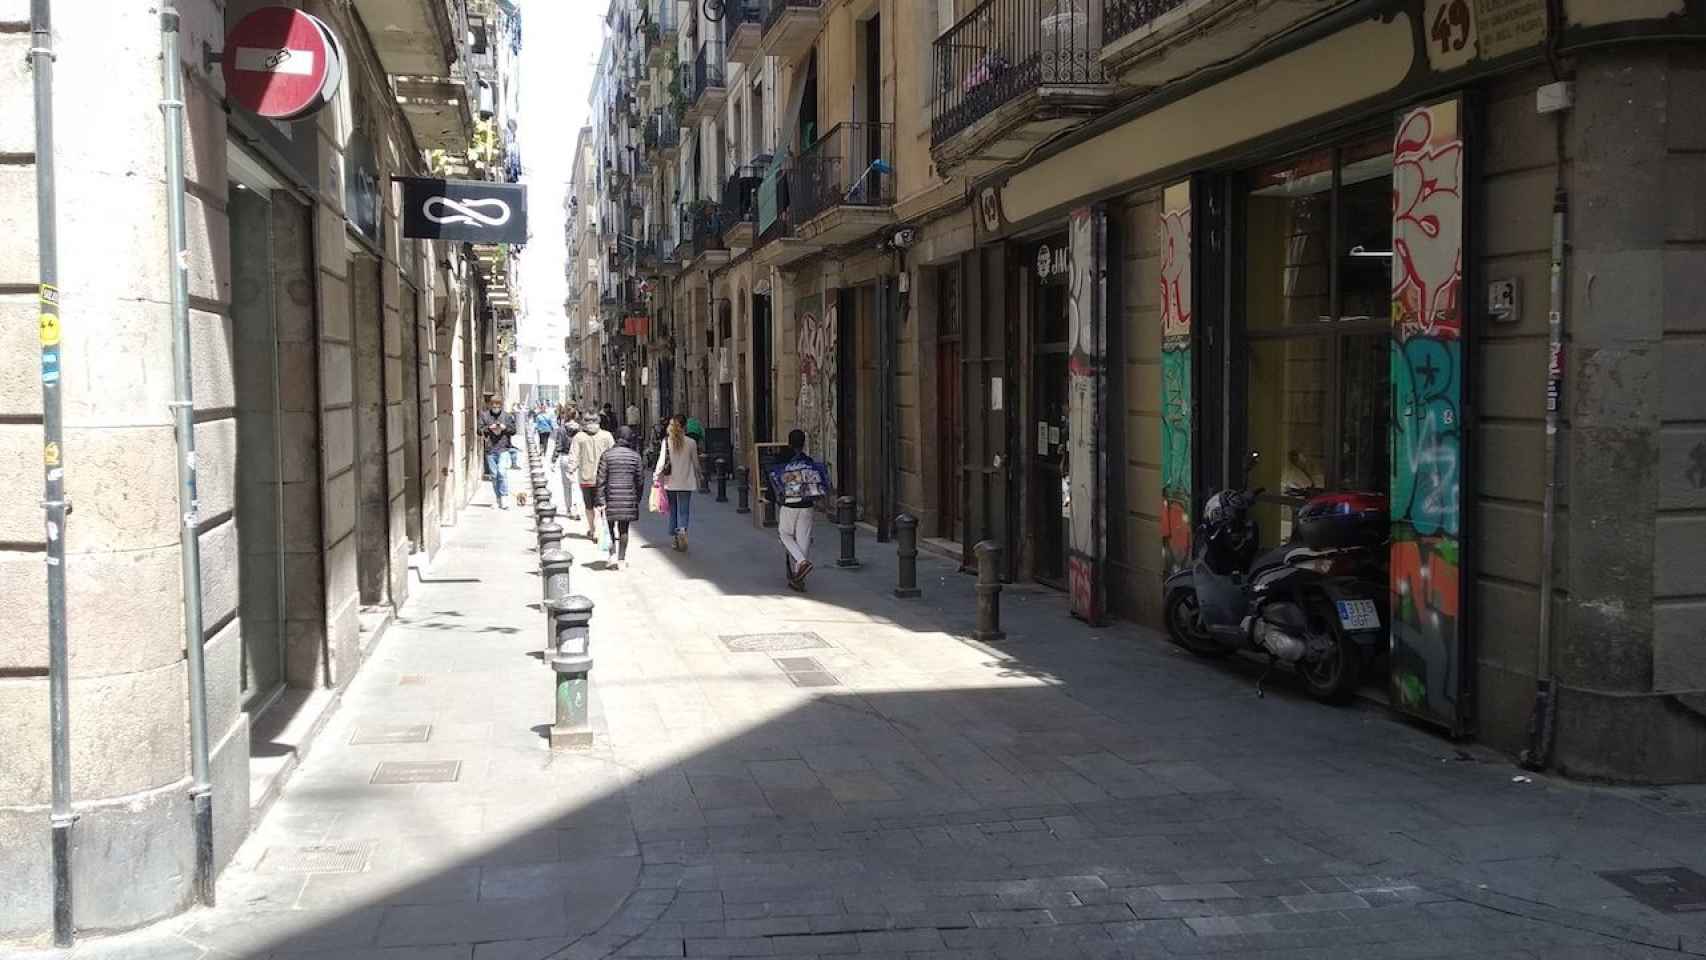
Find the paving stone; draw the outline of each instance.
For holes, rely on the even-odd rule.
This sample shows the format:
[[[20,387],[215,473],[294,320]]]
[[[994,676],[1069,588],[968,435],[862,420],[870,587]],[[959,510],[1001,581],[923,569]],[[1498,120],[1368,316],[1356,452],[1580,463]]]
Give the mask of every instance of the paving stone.
[[[1161,885],[1151,888],[1157,897],[1164,901],[1199,900],[1210,900],[1240,897],[1239,892],[1227,883],[1188,883]]]
[[[1332,910],[1348,910],[1368,907],[1368,903],[1359,895],[1347,892],[1339,893],[1312,894],[1285,896],[1278,898],[1286,907],[1297,912],[1308,912]]]

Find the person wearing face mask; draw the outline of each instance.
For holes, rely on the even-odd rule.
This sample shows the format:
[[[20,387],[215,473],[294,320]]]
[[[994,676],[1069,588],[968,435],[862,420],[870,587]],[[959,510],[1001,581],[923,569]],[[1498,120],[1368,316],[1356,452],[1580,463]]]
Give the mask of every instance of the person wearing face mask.
[[[517,430],[514,417],[505,413],[500,400],[494,396],[487,396],[487,410],[480,414],[479,427],[484,446],[486,472],[492,483],[495,496],[499,509],[508,509],[508,485],[503,460],[506,452],[513,453],[514,449],[511,439]]]

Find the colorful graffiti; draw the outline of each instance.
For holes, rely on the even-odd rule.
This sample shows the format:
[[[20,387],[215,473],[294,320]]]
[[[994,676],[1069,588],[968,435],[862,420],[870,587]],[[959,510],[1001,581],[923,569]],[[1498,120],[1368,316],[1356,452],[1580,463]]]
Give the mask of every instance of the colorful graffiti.
[[[1413,110],[1400,118],[1394,149],[1390,468],[1392,539],[1390,562],[1391,604],[1391,684],[1394,703],[1405,711],[1455,727],[1460,726],[1460,653],[1462,465],[1462,352],[1463,150],[1459,105],[1454,101]]]
[[[836,426],[837,394],[837,319],[835,305],[819,311],[820,297],[803,298],[797,318],[800,381],[795,420],[808,436],[809,449],[830,467],[832,478],[836,477],[838,441]]]
[[[1164,191],[1161,219],[1161,426],[1161,537],[1163,570],[1168,576],[1190,564],[1192,533],[1192,406],[1193,402],[1192,295],[1191,271],[1192,217],[1189,182],[1173,185]]]
[[[1099,235],[1103,221],[1099,210],[1084,207],[1072,213],[1069,228],[1070,268],[1069,319],[1068,472],[1070,522],[1067,560],[1072,613],[1092,623],[1100,623],[1105,602],[1098,586],[1097,569],[1104,552],[1099,514],[1101,507],[1099,480],[1102,474],[1098,403],[1102,360],[1102,319],[1099,313],[1102,256]]]

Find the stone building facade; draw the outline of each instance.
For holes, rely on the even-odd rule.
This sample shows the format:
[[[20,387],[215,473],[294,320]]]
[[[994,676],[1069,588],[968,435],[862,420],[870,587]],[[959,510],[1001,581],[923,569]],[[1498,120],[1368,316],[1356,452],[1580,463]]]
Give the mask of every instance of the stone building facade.
[[[474,418],[481,394],[502,391],[493,293],[506,282],[462,246],[402,238],[396,175],[482,174],[470,152],[478,85],[502,82],[479,58],[478,41],[501,42],[497,7],[458,0],[368,0],[303,3],[338,36],[346,62],[343,82],[330,106],[295,123],[267,123],[224,101],[220,72],[202,59],[257,2],[180,1],[188,146],[185,176],[199,502],[191,527],[201,546],[204,638],[217,865],[227,863],[409,591],[410,568],[428,561],[482,476]],[[183,586],[172,414],[172,354],[159,13],[142,4],[90,19],[58,4],[55,85],[65,439],[60,455],[74,511],[64,532],[67,551],[74,924],[87,933],[130,928],[189,907],[194,876]],[[37,271],[32,101],[27,3],[0,4],[0,115],[1,248],[0,473],[16,494],[0,512],[0,718],[0,939],[37,938],[50,924],[48,665],[39,488],[43,438],[33,294]]]

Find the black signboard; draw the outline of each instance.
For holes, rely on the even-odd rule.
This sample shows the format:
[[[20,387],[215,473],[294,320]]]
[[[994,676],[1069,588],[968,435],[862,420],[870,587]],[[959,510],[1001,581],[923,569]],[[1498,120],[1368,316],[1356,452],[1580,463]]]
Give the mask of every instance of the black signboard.
[[[528,234],[526,220],[526,189],[524,185],[481,181],[416,178],[396,178],[403,186],[403,235],[412,238],[441,239],[479,243],[526,243]]]

